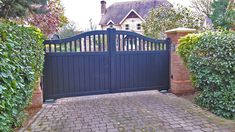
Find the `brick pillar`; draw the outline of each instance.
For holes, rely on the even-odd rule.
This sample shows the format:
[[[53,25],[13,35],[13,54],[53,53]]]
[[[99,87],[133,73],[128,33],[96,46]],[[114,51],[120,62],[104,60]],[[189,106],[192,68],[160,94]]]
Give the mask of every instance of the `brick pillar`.
[[[43,103],[43,97],[41,88],[40,83],[40,79],[36,87],[36,88],[33,93],[32,97],[32,101],[30,107],[28,108],[41,108]]]
[[[170,30],[169,30],[164,33],[166,33],[168,38],[170,38],[172,42],[171,59],[171,87],[170,91],[175,94],[178,95],[193,93],[195,90],[191,83],[191,82],[189,79],[189,72],[184,65],[180,57],[175,51],[179,43],[179,38],[184,36],[188,34],[196,31],[195,29],[183,28],[178,28]]]

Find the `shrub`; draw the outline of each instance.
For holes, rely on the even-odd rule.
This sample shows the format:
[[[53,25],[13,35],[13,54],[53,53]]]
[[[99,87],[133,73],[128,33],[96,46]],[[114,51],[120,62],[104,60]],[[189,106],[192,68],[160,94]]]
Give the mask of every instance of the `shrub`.
[[[199,40],[201,35],[199,34],[190,34],[186,35],[186,36],[179,39],[179,46],[178,46],[176,51],[180,56],[183,60],[183,61],[187,66],[189,55],[190,57],[191,52],[194,48],[196,45],[196,44]]]
[[[190,34],[186,35],[186,36],[179,39],[179,45],[176,50],[177,53],[179,54],[183,61],[186,66],[187,67],[188,67],[188,63],[189,57],[191,53],[191,52],[195,47],[201,37],[202,34]],[[192,82],[194,86],[196,81],[195,79],[197,78],[195,78],[193,73],[191,73],[190,75],[190,79]]]
[[[33,27],[26,27],[17,25],[13,23],[7,22],[0,22],[0,130],[5,132],[13,130],[11,129],[18,126],[21,124],[23,113],[24,108],[28,105],[31,99],[32,93],[42,72],[44,58],[43,51],[43,46],[42,44],[43,40],[43,36],[41,32],[37,29]]]
[[[230,32],[226,31],[220,32],[207,32],[203,34],[200,38],[198,42],[192,50],[189,56],[188,61],[188,67],[191,73],[195,76],[196,82],[196,86],[202,90],[200,95],[196,98],[196,102],[201,106],[206,108],[211,111],[217,115],[227,118],[231,119],[235,119],[235,32]]]

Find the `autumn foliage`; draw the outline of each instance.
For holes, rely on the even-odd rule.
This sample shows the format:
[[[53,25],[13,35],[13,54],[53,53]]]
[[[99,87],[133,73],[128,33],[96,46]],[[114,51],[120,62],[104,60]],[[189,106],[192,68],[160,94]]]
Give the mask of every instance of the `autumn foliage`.
[[[49,3],[48,4],[45,10],[47,10],[46,13],[36,14],[31,14],[28,18],[27,16],[26,20],[28,23],[38,27],[39,28],[40,28],[43,33],[47,36],[48,36],[58,31],[60,27],[67,23],[68,21],[66,17],[64,15],[64,9],[60,2],[60,0],[51,0],[47,2]]]

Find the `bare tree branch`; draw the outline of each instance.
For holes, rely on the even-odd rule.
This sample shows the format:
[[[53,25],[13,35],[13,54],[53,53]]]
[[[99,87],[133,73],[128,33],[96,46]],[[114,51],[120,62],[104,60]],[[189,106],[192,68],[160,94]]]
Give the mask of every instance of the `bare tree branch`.
[[[191,4],[192,8],[193,8],[201,15],[208,16],[212,13],[212,9],[211,5],[213,1],[214,0],[191,0]]]

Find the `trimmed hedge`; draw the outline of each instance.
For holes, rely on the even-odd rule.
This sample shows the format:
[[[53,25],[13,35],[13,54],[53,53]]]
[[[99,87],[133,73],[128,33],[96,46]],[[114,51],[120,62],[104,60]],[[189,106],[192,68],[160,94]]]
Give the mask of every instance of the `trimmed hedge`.
[[[183,60],[183,61],[187,66],[189,56],[190,56],[192,50],[194,49],[200,38],[201,34],[189,34],[185,36],[180,38],[179,41],[180,44],[179,45],[176,50],[176,51],[180,56]]]
[[[235,119],[235,32],[223,31],[225,32],[208,32],[203,34],[203,35],[192,51],[189,57],[189,63],[188,65],[191,72],[195,75],[196,81],[196,85],[203,90],[196,100],[199,105],[206,108],[217,115],[227,118],[231,119]]]
[[[43,36],[40,30],[34,27],[28,27],[20,26],[10,22],[0,22],[0,130],[5,132],[12,131],[12,128],[17,127],[21,124],[24,115],[23,110],[29,103],[31,101],[32,93],[37,84],[42,72],[44,59],[44,55],[43,48],[44,50],[43,41]]]
[[[195,43],[189,39],[185,39],[190,36],[188,36],[182,39],[179,48],[177,49],[179,54],[186,59],[182,59],[184,60],[194,79],[193,79],[196,87],[200,88],[201,92],[199,96],[196,99],[196,103],[201,106],[207,109],[217,115],[230,119],[235,119],[235,32],[231,31],[217,31],[215,32],[207,32],[203,33]],[[191,51],[187,50],[190,49]]]
[[[189,34],[185,36],[180,38],[179,41],[180,44],[179,45],[176,50],[177,53],[179,54],[183,61],[186,66],[187,67],[188,67],[188,63],[189,57],[191,53],[192,49],[193,50],[200,39],[202,34]],[[195,87],[196,83],[196,82],[194,74],[190,74],[190,79]]]

